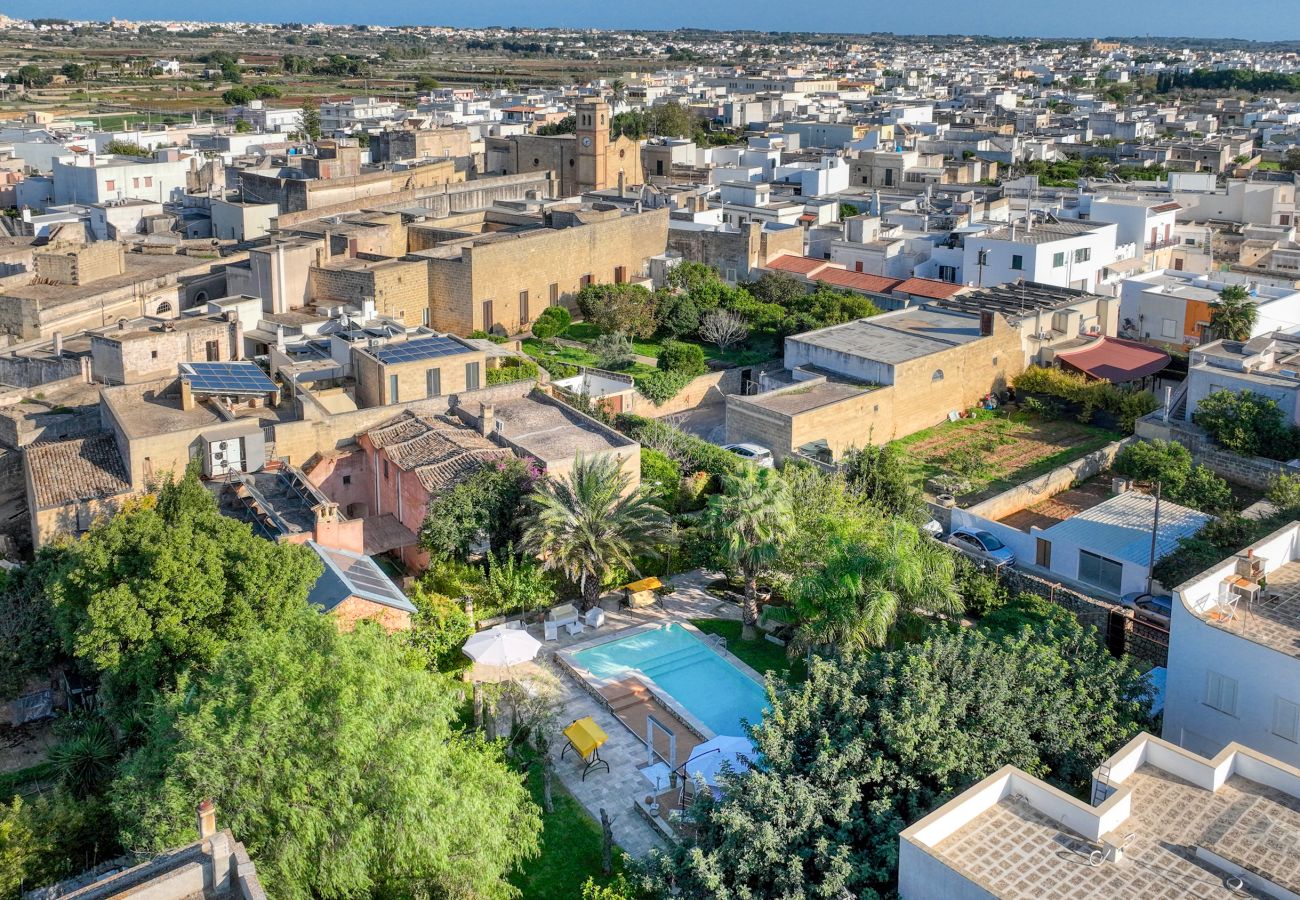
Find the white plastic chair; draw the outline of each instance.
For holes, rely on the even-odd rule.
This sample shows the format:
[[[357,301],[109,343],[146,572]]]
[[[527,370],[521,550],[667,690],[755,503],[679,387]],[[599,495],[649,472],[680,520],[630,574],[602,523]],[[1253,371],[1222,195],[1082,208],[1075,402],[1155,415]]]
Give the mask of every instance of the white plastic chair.
[[[544,639],[547,641],[551,641],[558,640],[558,623],[547,621],[542,624],[544,624]]]
[[[586,613],[585,620],[586,625],[594,629],[603,626],[605,619],[605,610],[599,607],[595,607]]]

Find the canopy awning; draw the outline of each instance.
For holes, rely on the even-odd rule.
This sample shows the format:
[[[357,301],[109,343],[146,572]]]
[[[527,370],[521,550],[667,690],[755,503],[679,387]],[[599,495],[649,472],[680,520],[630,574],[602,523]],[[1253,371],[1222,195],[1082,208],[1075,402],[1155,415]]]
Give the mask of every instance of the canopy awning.
[[[1080,349],[1058,353],[1056,357],[1061,364],[1093,378],[1119,383],[1134,381],[1160,372],[1170,364],[1170,358],[1167,353],[1140,343],[1109,337],[1102,337],[1096,342]]]

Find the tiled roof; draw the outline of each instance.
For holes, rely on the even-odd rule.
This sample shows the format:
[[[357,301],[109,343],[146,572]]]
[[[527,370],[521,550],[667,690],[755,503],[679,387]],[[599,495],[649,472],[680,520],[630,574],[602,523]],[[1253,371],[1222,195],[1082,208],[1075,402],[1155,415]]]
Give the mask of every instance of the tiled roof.
[[[894,286],[892,290],[896,293],[904,293],[930,299],[948,299],[966,289],[964,285],[929,279],[919,278],[909,278]]]
[[[31,445],[26,452],[34,487],[35,503],[39,509],[48,509],[71,503],[114,496],[131,490],[127,473],[115,441],[110,434],[54,443]]]
[[[899,279],[831,268],[827,268],[812,277],[816,281],[859,291],[885,293],[899,284]]]
[[[786,272],[794,274],[809,275],[829,265],[827,260],[789,254],[785,254],[768,261],[765,265],[767,269]]]
[[[1170,364],[1170,356],[1163,351],[1140,343],[1103,336],[1097,343],[1078,350],[1057,353],[1058,361],[1093,377],[1119,383],[1136,380],[1163,370]]]
[[[468,477],[489,461],[509,459],[513,456],[510,450],[499,447],[476,431],[450,418],[421,416],[409,411],[366,433],[375,448],[385,449],[390,460],[404,471],[415,472],[426,492],[437,493],[454,486]]]

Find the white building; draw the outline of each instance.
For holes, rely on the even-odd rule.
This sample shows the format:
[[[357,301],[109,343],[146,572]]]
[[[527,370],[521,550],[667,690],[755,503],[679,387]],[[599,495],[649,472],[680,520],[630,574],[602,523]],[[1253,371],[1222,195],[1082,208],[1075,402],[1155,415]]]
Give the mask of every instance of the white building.
[[[1256,307],[1258,313],[1250,336],[1257,337],[1300,325],[1300,293],[1291,288],[1251,283],[1241,276],[1221,272],[1209,277],[1192,272],[1167,269],[1137,275],[1124,280],[1119,287],[1121,336],[1174,346],[1194,347],[1208,341],[1212,307],[1222,290],[1230,284],[1245,284],[1249,289],[1249,299]]]
[[[1214,753],[1234,741],[1300,767],[1300,524],[1290,524],[1174,589],[1163,737],[1196,753]]]
[[[263,100],[254,100],[246,105],[231,107],[227,112],[227,122],[233,124],[240,120],[246,121],[258,132],[292,132],[301,128],[303,111],[301,107],[285,108],[276,108],[268,107]]]
[[[898,892],[903,900],[983,900],[996,897],[1029,900],[1052,897],[1092,900],[1170,897],[1295,897],[1296,836],[1300,831],[1300,771],[1285,762],[1234,744],[1208,760],[1143,732],[1104,762],[1095,772],[1088,803],[1012,766],[1005,766],[906,829],[899,835]]]
[[[1030,224],[1019,222],[966,237],[962,254],[962,267],[955,280],[967,284],[990,285],[1025,280],[1048,285],[1073,288],[1092,293],[1098,292],[1102,279],[1102,269],[1119,259],[1127,259],[1137,254],[1134,245],[1118,246],[1116,225],[1088,222],[1062,221]]]
[[[92,204],[124,199],[151,200],[161,202],[178,199],[186,194],[187,178],[191,165],[189,160],[162,161],[121,156],[83,154],[55,159],[53,165],[53,198],[55,204]]]
[[[1192,350],[1189,357],[1189,368],[1187,380],[1186,417],[1191,420],[1201,400],[1210,394],[1223,390],[1238,392],[1247,390],[1278,402],[1287,423],[1300,424],[1300,335],[1276,332],[1244,342],[1217,341]]]
[[[400,103],[365,97],[358,97],[334,103],[322,103],[319,108],[322,134],[333,135],[338,132],[351,132],[358,127],[377,126],[389,121],[396,121],[402,118],[405,111]]]

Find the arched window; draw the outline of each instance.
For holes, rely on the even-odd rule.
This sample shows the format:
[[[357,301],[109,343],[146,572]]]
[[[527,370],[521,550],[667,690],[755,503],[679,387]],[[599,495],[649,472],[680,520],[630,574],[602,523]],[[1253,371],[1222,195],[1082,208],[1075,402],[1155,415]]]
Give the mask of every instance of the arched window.
[[[932,382],[938,382],[944,380],[944,373],[942,369],[936,369],[932,376]]]
[[[172,313],[172,304],[168,301],[164,301],[159,304],[155,311],[154,315],[162,315]]]

